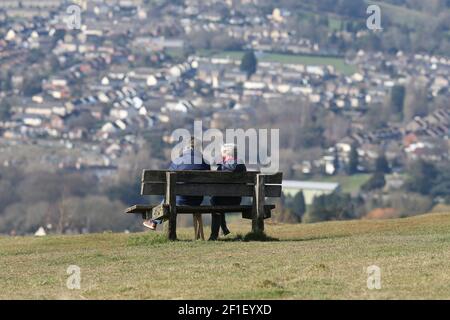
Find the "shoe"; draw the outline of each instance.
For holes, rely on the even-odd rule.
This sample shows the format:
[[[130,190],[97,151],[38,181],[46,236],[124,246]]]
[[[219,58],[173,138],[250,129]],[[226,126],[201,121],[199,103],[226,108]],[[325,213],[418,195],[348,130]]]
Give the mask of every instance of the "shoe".
[[[156,230],[157,224],[157,223],[152,220],[147,220],[143,222],[143,225],[151,230]]]
[[[224,232],[223,230],[223,235],[226,236],[231,233],[227,228]]]

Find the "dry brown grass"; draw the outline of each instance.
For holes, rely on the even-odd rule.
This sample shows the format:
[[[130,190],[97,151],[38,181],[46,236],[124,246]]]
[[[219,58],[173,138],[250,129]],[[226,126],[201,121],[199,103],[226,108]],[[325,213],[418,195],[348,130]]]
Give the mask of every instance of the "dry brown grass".
[[[180,241],[172,243],[166,242],[160,233],[116,234],[97,234],[77,236],[51,236],[43,238],[26,237],[0,238],[0,298],[37,299],[135,299],[251,299],[267,298],[272,299],[404,299],[408,298],[431,299],[441,298],[450,299],[450,214],[430,214],[405,219],[344,221],[301,225],[267,224],[267,233],[280,241],[260,242],[238,242],[239,236],[216,242],[191,241],[194,230],[182,229],[179,233]],[[366,268],[375,264],[382,269],[382,290],[368,290],[366,284],[367,277]],[[81,290],[66,289],[66,268],[73,263],[81,268]],[[241,224],[232,223],[231,228],[235,233],[245,234],[251,227],[246,222]]]

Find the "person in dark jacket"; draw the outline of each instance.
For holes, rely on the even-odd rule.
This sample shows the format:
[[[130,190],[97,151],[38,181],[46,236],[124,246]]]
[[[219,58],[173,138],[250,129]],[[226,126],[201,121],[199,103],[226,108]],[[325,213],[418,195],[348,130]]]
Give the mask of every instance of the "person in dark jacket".
[[[203,158],[203,155],[194,148],[195,144],[195,139],[191,137],[191,142],[189,147],[184,150],[181,156],[174,160],[169,167],[169,171],[194,170],[211,170],[210,165],[205,162]],[[176,205],[198,206],[203,202],[203,196],[177,196],[176,199]],[[157,224],[162,223],[162,220],[154,220],[151,219],[144,221],[143,225],[155,231]]]
[[[246,172],[246,168],[245,164],[239,162],[237,158],[237,148],[235,144],[226,144],[221,147],[222,159],[223,159],[222,163],[218,165],[217,171],[240,172]],[[212,213],[211,230],[211,234],[209,240],[217,240],[219,233],[220,227],[224,235],[230,234],[230,232],[226,224],[225,213]],[[213,196],[210,201],[212,205],[240,205],[241,201],[241,197],[223,197]]]

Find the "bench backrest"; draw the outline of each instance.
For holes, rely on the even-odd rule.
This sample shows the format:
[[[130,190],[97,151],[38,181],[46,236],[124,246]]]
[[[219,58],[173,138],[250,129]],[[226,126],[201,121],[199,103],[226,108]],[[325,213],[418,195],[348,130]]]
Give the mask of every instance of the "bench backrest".
[[[264,197],[281,197],[281,191],[282,173],[268,175],[250,171],[246,172],[238,173],[218,171],[180,171],[158,170],[144,170],[142,177],[142,182],[141,195],[165,195],[167,183],[167,172],[174,173],[175,183],[174,191],[175,195],[188,196],[239,196],[243,197],[255,195],[255,184],[263,178]]]

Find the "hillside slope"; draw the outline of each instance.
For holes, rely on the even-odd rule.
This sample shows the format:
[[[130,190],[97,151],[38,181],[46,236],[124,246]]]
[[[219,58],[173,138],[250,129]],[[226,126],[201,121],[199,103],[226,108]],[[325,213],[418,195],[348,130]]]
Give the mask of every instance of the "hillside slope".
[[[430,214],[411,218],[379,221],[350,221],[297,225],[267,224],[267,233],[280,241],[262,242],[224,241],[214,242],[190,241],[193,235],[192,229],[180,229],[179,236],[183,241],[168,244],[157,233],[125,234],[98,234],[78,236],[65,236],[0,238],[0,298],[105,299],[181,299],[233,298],[240,299],[257,298],[294,299],[370,299],[441,298],[450,299],[450,214]],[[378,290],[368,290],[366,267],[377,264],[381,269],[382,288]],[[66,286],[68,265],[78,265],[81,270],[81,290],[69,290]],[[251,228],[246,221],[243,225],[232,224],[232,231],[244,233]]]

